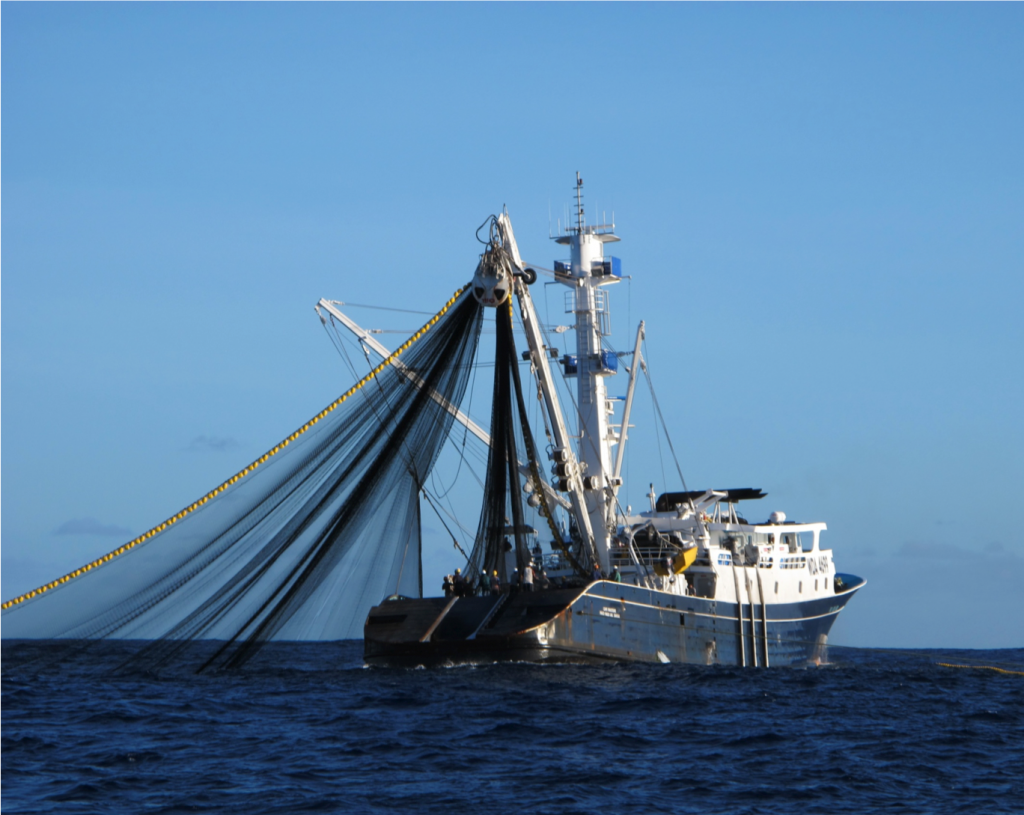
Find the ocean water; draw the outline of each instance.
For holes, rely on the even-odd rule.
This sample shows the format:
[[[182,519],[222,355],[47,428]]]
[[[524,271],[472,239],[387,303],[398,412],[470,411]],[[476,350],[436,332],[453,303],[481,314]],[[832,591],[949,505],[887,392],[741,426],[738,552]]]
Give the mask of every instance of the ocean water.
[[[360,642],[270,646],[242,671],[197,676],[185,667],[119,670],[121,646],[107,644],[53,665],[53,646],[3,643],[1,807],[4,813],[293,813],[659,813],[1024,813],[1024,676],[986,670],[943,668],[937,662],[967,662],[1024,670],[1024,650],[896,653],[833,648],[828,666],[811,669],[696,668],[672,665],[540,666],[521,664],[410,670],[363,668]]]

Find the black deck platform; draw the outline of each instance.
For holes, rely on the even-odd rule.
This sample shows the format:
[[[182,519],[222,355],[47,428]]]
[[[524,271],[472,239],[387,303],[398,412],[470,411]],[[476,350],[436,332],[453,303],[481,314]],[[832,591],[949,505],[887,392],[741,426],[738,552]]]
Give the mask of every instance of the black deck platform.
[[[406,661],[416,663],[444,662],[455,654],[479,653],[481,657],[498,650],[508,659],[510,650],[516,651],[515,642],[523,633],[549,621],[566,610],[585,589],[574,588],[461,598],[391,599],[370,610],[364,629],[365,652],[368,663]]]

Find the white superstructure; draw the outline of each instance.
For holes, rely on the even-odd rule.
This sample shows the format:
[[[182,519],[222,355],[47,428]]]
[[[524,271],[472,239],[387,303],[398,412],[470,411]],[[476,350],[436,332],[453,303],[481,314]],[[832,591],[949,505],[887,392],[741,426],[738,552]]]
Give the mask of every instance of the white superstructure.
[[[375,659],[472,659],[482,653],[495,658],[556,659],[638,659],[760,667],[821,662],[829,630],[836,616],[865,580],[836,572],[831,550],[821,547],[825,523],[793,523],[780,512],[764,512],[764,522],[749,522],[738,510],[766,496],[760,489],[746,488],[649,493],[650,507],[639,512],[618,502],[636,380],[646,369],[643,357],[644,323],[638,324],[633,351],[618,353],[610,346],[609,291],[623,278],[619,260],[605,251],[618,240],[612,224],[586,222],[582,179],[576,174],[574,224],[553,238],[570,256],[554,262],[554,280],[565,287],[566,313],[572,313],[576,353],[560,355],[538,320],[530,289],[538,273],[521,259],[507,211],[489,220],[491,235],[471,285],[475,299],[489,308],[510,308],[509,297],[518,302],[532,372],[544,410],[550,479],[540,487],[571,519],[547,555],[535,548],[533,562],[551,582],[546,594],[509,592],[507,600],[463,602],[464,614],[478,626],[464,643],[435,628],[457,605],[434,600],[408,601],[408,618],[398,614],[399,605],[386,604],[368,618],[367,655]],[[626,376],[625,400],[609,399],[607,379]],[[535,475],[520,461],[531,506],[537,507]],[[554,373],[562,374],[572,396],[563,403],[555,386]],[[506,573],[512,573],[517,554],[508,547]],[[556,600],[566,607],[556,612],[544,604]],[[484,642],[476,634],[486,629],[491,632]],[[569,432],[573,413],[578,435]]]

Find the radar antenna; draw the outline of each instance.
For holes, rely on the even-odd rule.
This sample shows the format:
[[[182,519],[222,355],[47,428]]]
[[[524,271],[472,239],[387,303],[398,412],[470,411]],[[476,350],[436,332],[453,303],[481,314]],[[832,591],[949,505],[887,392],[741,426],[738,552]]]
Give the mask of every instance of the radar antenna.
[[[584,213],[582,191],[583,183],[578,170],[576,173],[576,188],[577,210],[577,234],[582,234],[584,226]]]

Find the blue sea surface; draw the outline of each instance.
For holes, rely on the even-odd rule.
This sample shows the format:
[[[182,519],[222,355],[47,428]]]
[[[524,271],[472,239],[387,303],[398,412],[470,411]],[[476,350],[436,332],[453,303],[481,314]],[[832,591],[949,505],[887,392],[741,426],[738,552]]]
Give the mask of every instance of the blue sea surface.
[[[659,813],[1024,813],[1024,676],[981,669],[941,667],[937,662],[984,664],[1024,671],[1024,649],[996,651],[892,652],[832,648],[830,665],[811,669],[748,669],[636,664],[595,666],[511,664],[430,669],[364,668],[361,642],[270,645],[242,670],[196,675],[188,662],[156,669],[120,668],[128,645],[108,643],[71,655],[63,644],[3,643],[2,715],[2,808],[4,813],[293,813]]]

